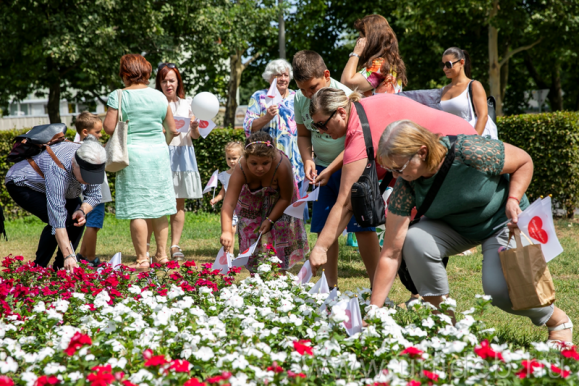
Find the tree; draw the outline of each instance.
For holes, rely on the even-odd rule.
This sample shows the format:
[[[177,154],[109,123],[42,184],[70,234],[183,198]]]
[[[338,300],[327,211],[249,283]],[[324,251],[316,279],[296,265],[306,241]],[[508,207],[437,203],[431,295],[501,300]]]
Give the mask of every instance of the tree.
[[[188,69],[186,79],[188,85],[210,88],[226,98],[225,126],[233,125],[237,106],[237,94],[243,74],[247,67],[277,43],[277,29],[273,22],[278,20],[280,8],[275,5],[275,0],[200,0],[190,4],[185,0],[179,0],[166,6],[172,16],[171,33],[180,49],[186,53],[181,66]],[[228,79],[223,75],[229,69]]]
[[[118,63],[122,54],[147,52],[150,61],[169,48],[165,45],[171,41],[163,34],[163,14],[160,7],[154,0],[104,0],[95,2],[90,0],[16,0],[9,2],[0,2],[0,104],[9,104],[10,98],[23,99],[32,92],[39,94],[48,93],[48,114],[51,123],[61,122],[59,103],[62,97],[69,99],[98,98],[122,84],[118,76]]]

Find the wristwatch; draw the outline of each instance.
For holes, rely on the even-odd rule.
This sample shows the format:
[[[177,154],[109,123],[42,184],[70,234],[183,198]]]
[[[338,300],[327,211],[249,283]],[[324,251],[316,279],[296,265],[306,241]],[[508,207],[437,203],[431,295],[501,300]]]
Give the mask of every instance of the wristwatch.
[[[357,54],[353,52],[352,51],[349,55],[349,57],[355,56],[359,58],[360,58],[360,55]]]

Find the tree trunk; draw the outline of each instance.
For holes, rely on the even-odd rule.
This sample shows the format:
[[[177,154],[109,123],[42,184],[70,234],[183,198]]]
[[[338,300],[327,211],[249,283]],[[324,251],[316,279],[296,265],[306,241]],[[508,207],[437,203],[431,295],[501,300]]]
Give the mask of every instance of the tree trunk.
[[[552,64],[551,81],[550,91],[548,95],[551,111],[562,111],[563,107],[560,73],[560,64],[557,60],[556,62]]]
[[[243,71],[242,55],[242,51],[236,51],[236,53],[230,56],[230,78],[228,84],[228,92],[224,123],[224,128],[229,126],[234,127],[235,119],[235,114],[237,107],[237,101],[236,99],[237,91],[240,85],[241,79],[241,75]]]
[[[500,72],[500,90],[501,100],[504,104],[505,97],[506,87],[508,83],[509,67],[509,60],[508,60],[503,64],[501,65]],[[508,44],[505,50],[505,56],[507,55],[510,47]]]
[[[47,107],[49,118],[50,123],[61,123],[60,108],[60,102],[61,90],[59,81],[51,84],[49,90],[49,94]]]
[[[496,113],[498,117],[503,115],[502,107],[501,88],[501,67],[499,63],[498,42],[498,29],[492,25],[493,18],[498,14],[498,0],[493,0],[489,16],[488,37],[489,63],[489,78],[490,94],[495,97],[496,103]]]
[[[278,37],[279,43],[279,57],[282,59],[286,59],[286,55],[285,32],[285,24],[283,8],[282,6],[283,0],[279,0],[278,3],[280,7],[279,26],[279,33]]]

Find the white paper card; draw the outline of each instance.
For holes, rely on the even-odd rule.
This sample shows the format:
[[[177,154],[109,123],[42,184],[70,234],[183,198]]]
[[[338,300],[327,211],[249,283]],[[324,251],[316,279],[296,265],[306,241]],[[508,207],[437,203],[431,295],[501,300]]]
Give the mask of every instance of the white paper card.
[[[199,123],[199,131],[201,136],[205,139],[216,126],[216,125],[213,121],[209,120],[209,121],[200,120]]]
[[[203,195],[204,194],[210,191],[214,188],[217,188],[218,184],[218,178],[219,170],[215,170],[217,171],[214,171],[209,181],[203,191]]]
[[[536,204],[537,200],[529,207],[519,215],[517,227],[535,242],[541,244],[543,253],[547,263],[556,257],[564,251],[557,237],[552,215],[551,197],[547,197]]]
[[[321,278],[318,281],[310,290],[309,293],[311,294],[315,294],[330,293],[329,287],[325,276],[325,272],[322,272]]]
[[[190,123],[191,119],[186,117],[184,117],[174,116],[175,125],[177,130],[178,131],[184,133],[188,133],[190,128]]]
[[[303,265],[297,276],[297,283],[300,284],[305,284],[309,282],[313,276],[311,266],[309,260],[307,260]]]
[[[284,214],[286,214],[296,218],[303,219],[303,217],[305,206],[308,201],[317,201],[319,194],[319,188],[316,189],[290,205],[284,210]]]
[[[120,267],[122,263],[122,256],[121,252],[118,252],[111,258],[110,263],[113,269],[116,270],[120,269]]]
[[[222,274],[226,274],[228,272],[232,265],[231,258],[231,254],[224,251],[224,247],[222,247],[219,251],[217,255],[214,263],[212,267],[213,271],[218,269],[220,270]]]

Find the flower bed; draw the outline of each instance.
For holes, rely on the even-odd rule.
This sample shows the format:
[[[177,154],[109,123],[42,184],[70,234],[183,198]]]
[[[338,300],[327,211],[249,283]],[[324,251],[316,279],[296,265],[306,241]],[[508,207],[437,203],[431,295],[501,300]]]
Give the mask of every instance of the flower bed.
[[[256,275],[234,285],[236,270],[222,276],[205,264],[200,270],[192,261],[180,265],[172,261],[166,268],[154,265],[150,272],[135,274],[123,266],[118,272],[107,266],[99,272],[86,268],[78,268],[72,273],[33,267],[20,257],[5,257],[0,285],[0,385],[44,385],[67,384],[100,386],[111,385],[211,385],[274,384],[357,385],[510,384],[514,383],[561,384],[577,383],[579,355],[574,347],[561,352],[549,351],[544,343],[536,343],[531,351],[516,350],[504,343],[497,342],[493,331],[472,316],[482,313],[491,300],[480,296],[475,307],[465,313],[454,327],[447,315],[434,315],[429,307],[416,303],[411,311],[369,307],[369,289],[341,294],[339,300],[357,296],[368,326],[363,332],[348,337],[342,324],[349,318],[342,310],[329,312],[318,309],[328,294],[308,294],[311,285],[297,286],[293,275],[280,274],[275,256],[269,251]],[[442,307],[452,309],[456,304],[449,298]]]

